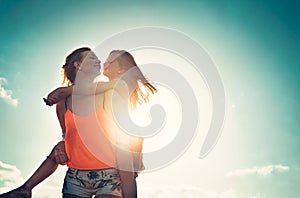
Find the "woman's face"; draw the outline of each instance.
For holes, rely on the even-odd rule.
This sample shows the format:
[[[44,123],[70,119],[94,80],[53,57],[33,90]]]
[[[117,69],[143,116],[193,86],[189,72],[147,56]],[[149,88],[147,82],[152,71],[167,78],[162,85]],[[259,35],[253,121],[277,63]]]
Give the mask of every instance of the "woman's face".
[[[103,75],[104,75],[108,77],[111,80],[118,78],[122,74],[122,70],[120,66],[118,61],[116,59],[116,55],[112,54],[110,54],[107,59],[105,63],[104,62]]]
[[[90,51],[86,51],[81,53],[82,57],[82,61],[79,66],[79,69],[80,71],[88,74],[97,76],[101,74],[100,73],[101,65],[100,64],[101,62],[95,54],[94,52]]]

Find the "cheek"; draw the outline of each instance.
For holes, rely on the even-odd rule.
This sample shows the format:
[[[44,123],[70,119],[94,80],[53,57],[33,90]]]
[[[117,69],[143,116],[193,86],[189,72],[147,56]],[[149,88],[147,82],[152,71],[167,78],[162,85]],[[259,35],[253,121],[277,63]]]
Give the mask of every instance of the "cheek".
[[[91,66],[92,66],[96,63],[92,60],[90,60],[88,64]]]

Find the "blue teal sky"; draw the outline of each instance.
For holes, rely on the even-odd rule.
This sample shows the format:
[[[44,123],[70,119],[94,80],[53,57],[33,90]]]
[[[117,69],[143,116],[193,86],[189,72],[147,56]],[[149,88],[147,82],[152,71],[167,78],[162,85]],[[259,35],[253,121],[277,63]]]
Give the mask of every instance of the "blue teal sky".
[[[298,100],[300,93],[300,63],[299,59],[300,49],[300,29],[299,3],[295,1],[239,1],[235,0],[213,1],[67,1],[32,1],[0,0],[0,78],[5,78],[7,83],[0,82],[0,90],[10,90],[13,98],[18,100],[18,104],[14,106],[0,97],[0,162],[18,167],[23,178],[27,177],[47,155],[53,146],[61,137],[54,110],[44,105],[42,99],[50,91],[60,85],[61,81],[60,69],[66,55],[73,49],[80,46],[96,47],[99,43],[112,35],[122,31],[141,26],[156,26],[170,28],[185,33],[204,47],[216,63],[225,86],[227,103],[227,117],[222,135],[214,150],[204,160],[191,158],[193,165],[186,165],[182,159],[158,172],[141,176],[139,183],[140,187],[151,186],[163,192],[162,186],[185,184],[218,193],[219,197],[256,197],[298,197],[300,193],[298,186],[300,182],[300,129],[299,125],[300,107]],[[180,179],[166,179],[171,175],[185,170],[186,166],[199,178],[191,181],[186,175]],[[268,167],[273,170],[263,177],[258,170]],[[243,176],[236,174],[227,175],[236,170],[242,170],[249,173]],[[0,172],[0,186],[5,187],[3,173]],[[192,193],[196,189],[189,189]],[[57,192],[61,192],[58,186]]]

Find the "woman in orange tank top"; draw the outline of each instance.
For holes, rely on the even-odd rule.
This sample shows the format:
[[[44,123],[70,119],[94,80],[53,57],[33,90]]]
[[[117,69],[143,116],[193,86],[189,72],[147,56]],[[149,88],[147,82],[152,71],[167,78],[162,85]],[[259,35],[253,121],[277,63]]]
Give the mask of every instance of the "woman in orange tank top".
[[[30,198],[32,195],[32,189],[41,182],[52,174],[57,168],[58,164],[64,165],[68,162],[68,158],[65,151],[65,145],[64,140],[55,145],[51,152],[34,173],[23,185],[18,188],[6,193],[0,195],[1,198]],[[64,82],[67,82],[67,86],[71,86],[67,89],[65,89],[67,95],[72,93],[70,87],[74,84],[76,75],[76,70],[72,69],[74,66],[74,62],[81,62],[83,57],[82,56],[82,52],[90,52],[92,49],[85,47],[74,50],[67,58],[63,67],[64,75]],[[57,115],[60,125],[62,129],[63,139],[64,139],[66,128],[65,129],[65,124],[64,115],[66,111],[65,101],[59,101],[56,106],[57,110]],[[108,82],[97,82],[97,93],[102,93],[107,90],[113,88],[114,83]],[[86,94],[90,93],[88,88],[82,91],[82,93]]]

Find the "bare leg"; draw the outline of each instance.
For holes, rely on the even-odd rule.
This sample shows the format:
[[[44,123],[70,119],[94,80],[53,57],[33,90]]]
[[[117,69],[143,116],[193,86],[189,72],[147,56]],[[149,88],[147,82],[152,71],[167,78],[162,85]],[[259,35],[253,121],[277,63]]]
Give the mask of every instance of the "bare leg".
[[[118,170],[120,177],[121,180],[122,194],[124,198],[137,198],[137,186],[136,181],[134,175],[134,173],[133,172]]]
[[[8,192],[0,195],[0,198],[30,198],[31,196],[31,191],[23,185],[24,186],[22,186],[18,188]]]
[[[51,158],[52,152],[51,152],[50,156],[45,160],[43,162],[40,166],[34,173],[24,184],[26,186],[31,190],[37,185],[47,178],[48,177],[57,169],[58,165],[59,164],[56,164],[55,160],[54,160]]]
[[[122,197],[125,198],[137,198],[137,186],[135,178],[135,174],[133,166],[133,157],[132,153],[122,149],[123,148],[117,148],[116,151],[116,156],[118,167],[118,172],[120,177],[122,193]]]
[[[51,152],[49,156],[47,158],[33,174],[23,185],[18,188],[4,194],[0,195],[0,198],[30,198],[32,193],[32,189],[41,182],[48,177],[57,169],[58,165],[55,160],[54,155],[54,148]]]

